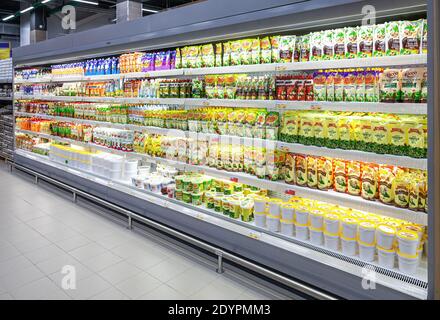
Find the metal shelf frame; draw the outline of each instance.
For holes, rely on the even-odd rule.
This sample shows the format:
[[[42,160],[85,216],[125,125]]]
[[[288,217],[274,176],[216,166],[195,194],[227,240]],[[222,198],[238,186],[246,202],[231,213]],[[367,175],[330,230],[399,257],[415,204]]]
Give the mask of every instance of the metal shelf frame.
[[[429,51],[427,59],[429,74],[428,88],[429,96],[427,108],[429,145],[428,156],[428,164],[429,176],[428,180],[429,196],[428,229],[429,245],[428,268],[428,299],[440,299],[440,199],[438,195],[440,189],[440,78],[440,2],[433,0],[391,0],[387,1],[375,0],[337,0],[333,1],[315,0],[308,1],[280,0],[245,0],[241,1],[228,1],[228,5],[218,1],[207,1],[122,24],[102,27],[88,32],[86,38],[82,32],[15,49],[12,56],[16,67],[63,62],[137,50],[151,50],[230,39],[240,38],[260,34],[270,34],[291,31],[298,34],[308,31],[324,29],[330,26],[340,26],[350,24],[360,24],[363,17],[362,8],[366,4],[375,6],[378,20],[396,16],[403,17],[427,12],[430,36],[428,42]],[[223,231],[223,237],[213,240],[221,248],[235,250],[237,243],[242,243],[242,254],[255,260],[258,254],[258,262],[308,283],[315,284],[324,289],[343,297],[380,299],[393,298],[405,298],[397,287],[392,288],[379,285],[375,290],[358,290],[360,281],[359,277],[297,255],[286,255],[279,249],[259,243],[257,248],[254,242],[243,240],[237,233]],[[160,219],[170,227],[185,231],[194,232],[203,230],[203,237],[218,235],[218,230],[197,219],[192,219],[191,223],[177,215],[157,209],[155,205],[150,203],[146,209],[143,201],[141,212],[152,219]],[[137,200],[124,194],[100,188],[101,194],[111,201],[120,203],[129,208],[137,209],[133,207]],[[86,192],[95,193],[95,186],[84,180],[79,180],[67,172],[57,172],[56,175],[65,181],[73,181]],[[40,166],[34,161],[17,156],[16,164],[31,167],[37,172],[49,172],[47,168]],[[272,257],[283,257],[285,261],[275,261]]]

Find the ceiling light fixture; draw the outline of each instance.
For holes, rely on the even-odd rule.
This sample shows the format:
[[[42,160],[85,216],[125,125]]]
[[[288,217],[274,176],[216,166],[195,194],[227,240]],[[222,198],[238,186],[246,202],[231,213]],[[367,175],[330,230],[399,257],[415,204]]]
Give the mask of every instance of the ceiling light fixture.
[[[160,12],[158,10],[148,9],[143,8],[142,11],[150,12],[155,13]]]
[[[45,0],[40,3],[43,4],[50,2],[52,0]]]
[[[83,0],[75,0],[73,1],[77,2],[93,5],[97,5],[100,3],[96,2],[89,1]]]
[[[8,16],[2,19],[2,21],[7,21],[15,17],[15,15],[11,15],[9,16]]]
[[[21,15],[22,14],[31,10],[35,8],[32,6],[30,7],[29,7],[25,9],[20,11]]]

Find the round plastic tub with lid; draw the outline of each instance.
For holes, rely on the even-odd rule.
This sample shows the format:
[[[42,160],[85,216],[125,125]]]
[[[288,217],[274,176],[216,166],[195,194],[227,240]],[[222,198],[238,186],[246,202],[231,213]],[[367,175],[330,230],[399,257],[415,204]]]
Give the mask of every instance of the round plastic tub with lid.
[[[407,255],[398,251],[397,250],[398,262],[399,270],[403,273],[410,275],[414,275],[417,271],[418,265],[419,263],[419,259],[417,255]]]
[[[365,244],[369,245],[373,245],[375,244],[375,240],[376,226],[374,223],[364,221],[359,224],[358,233],[359,237],[359,241]]]
[[[309,228],[307,224],[303,224],[295,223],[295,236],[296,238],[301,240],[305,240],[309,239]]]
[[[377,246],[378,260],[378,264],[384,268],[393,269],[395,265],[395,260],[396,254],[394,249],[387,249]]]
[[[348,239],[341,236],[341,242],[342,252],[344,255],[351,256],[355,256],[357,253],[358,244],[356,240],[357,239]]]
[[[310,213],[309,217],[310,219],[310,226],[316,230],[322,230],[323,228],[323,221],[324,213],[321,211],[316,210],[312,210]]]
[[[395,229],[389,226],[385,225],[379,225],[376,230],[376,238],[377,246],[382,248],[385,249],[389,250],[393,248],[395,240],[395,236],[396,232]]]
[[[359,249],[359,255],[362,260],[370,262],[374,260],[375,256],[376,247],[373,245],[361,242],[362,241],[358,241]]]
[[[342,219],[341,224],[341,233],[344,238],[349,239],[354,239],[357,237],[358,227],[358,220],[354,218],[350,217],[347,217]]]
[[[298,224],[303,225],[307,225],[309,222],[309,212],[307,208],[308,207],[300,206],[295,211],[295,219]]]
[[[280,217],[280,215],[282,200],[280,199],[273,198],[268,200],[268,211],[269,215],[276,216]]]
[[[316,245],[322,245],[323,243],[323,230],[321,229],[316,229],[312,227],[309,227],[310,233],[310,242]]]
[[[254,212],[254,215],[255,225],[259,227],[266,228],[266,223],[267,217],[266,213],[258,213]]]
[[[257,213],[264,213],[266,210],[267,200],[269,200],[265,197],[256,196],[254,199],[254,212]]]
[[[281,219],[280,222],[280,233],[287,236],[292,237],[294,234],[294,221],[292,220],[287,220]]]
[[[282,204],[281,209],[281,217],[283,220],[290,221],[294,220],[294,216],[295,212],[294,207],[292,204]]]
[[[324,246],[329,249],[335,251],[337,251],[339,248],[339,235],[337,234],[333,234],[325,232],[324,233]]]
[[[266,225],[268,230],[272,232],[279,232],[280,230],[280,220],[279,216],[274,216],[270,214],[268,214],[266,218]]]
[[[412,231],[406,230],[401,230],[397,232],[397,237],[399,252],[403,254],[411,256],[415,256],[417,254],[417,250],[419,246],[419,238],[417,233]]]
[[[126,160],[124,164],[124,171],[127,172],[137,171],[138,161],[139,160],[132,159],[128,159],[130,160]]]
[[[340,218],[338,215],[331,213],[329,213],[324,215],[324,231],[330,234],[339,234],[340,222]]]

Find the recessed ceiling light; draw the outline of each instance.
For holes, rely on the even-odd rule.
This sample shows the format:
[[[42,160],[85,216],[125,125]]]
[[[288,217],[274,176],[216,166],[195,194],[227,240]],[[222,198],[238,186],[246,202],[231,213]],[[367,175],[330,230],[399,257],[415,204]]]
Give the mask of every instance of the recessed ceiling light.
[[[32,6],[30,7],[29,7],[25,9],[20,11],[20,13],[24,13],[29,11],[33,9],[35,7]]]
[[[40,3],[44,4],[49,2],[52,0],[45,0]]]

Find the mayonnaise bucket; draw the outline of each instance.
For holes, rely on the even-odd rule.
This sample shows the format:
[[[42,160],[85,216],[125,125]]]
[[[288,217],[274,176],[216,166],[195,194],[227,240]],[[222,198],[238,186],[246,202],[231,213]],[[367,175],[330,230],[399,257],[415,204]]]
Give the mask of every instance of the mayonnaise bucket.
[[[268,203],[269,213],[271,215],[276,216],[280,216],[281,200],[277,199],[269,199]]]
[[[278,216],[273,216],[269,214],[266,218],[266,225],[268,230],[272,232],[279,232],[280,230],[280,220]]]
[[[407,274],[412,275],[416,273],[418,266],[418,258],[416,255],[412,256],[405,255],[397,251],[399,269],[401,272]]]
[[[304,208],[299,208],[301,209],[296,209],[295,212],[296,222],[299,224],[303,225],[307,225],[308,223],[309,216],[309,212]]]
[[[300,239],[301,240],[307,240],[309,237],[309,229],[307,225],[305,225],[295,224],[295,230],[296,238]]]
[[[366,244],[359,242],[359,255],[362,260],[370,262],[374,260],[375,252],[375,246],[373,245]]]
[[[394,250],[390,250],[378,247],[377,246],[378,258],[378,264],[383,267],[390,269],[393,269],[395,264],[395,255],[396,255]]]
[[[266,209],[266,203],[267,199],[262,197],[255,197],[254,202],[254,212],[257,213],[264,213]]]
[[[399,231],[397,234],[398,245],[399,251],[403,254],[411,256],[413,256],[417,254],[418,244],[419,246],[419,241],[417,233],[409,231]]]
[[[376,233],[375,229],[372,224],[366,223],[367,222],[363,222],[359,224],[358,233],[359,231],[359,240],[364,243],[368,245],[374,245],[375,241],[375,233]]]
[[[317,214],[315,213],[311,213],[310,216],[310,226],[315,229],[319,229],[322,230],[323,228],[323,214],[321,213]]]
[[[255,224],[256,226],[266,228],[266,214],[264,213],[254,213]]]
[[[342,252],[344,255],[351,256],[355,256],[357,252],[357,241],[354,239],[347,239],[341,238]]]
[[[339,229],[340,223],[339,225],[339,220],[336,220],[324,218],[324,227],[326,232],[330,234],[337,234],[339,233]]]
[[[280,230],[281,234],[291,237],[293,236],[294,232],[294,225],[292,219],[291,221],[285,220],[280,220],[281,226]]]
[[[326,248],[336,251],[339,250],[339,236],[338,234],[334,234],[324,233],[324,244]]]
[[[310,228],[309,227],[310,233],[310,242],[316,245],[322,245],[323,243],[323,231],[318,229]]]
[[[341,223],[342,236],[347,239],[355,239],[357,235],[358,225],[356,220],[352,218],[346,218],[348,219],[343,219]]]
[[[395,231],[393,228],[386,226],[380,225],[376,230],[376,238],[377,246],[388,250],[392,249],[394,244],[395,238]]]
[[[283,220],[289,221],[293,221],[294,219],[294,215],[295,211],[293,206],[289,205],[284,205],[282,206],[281,207],[281,216]]]

